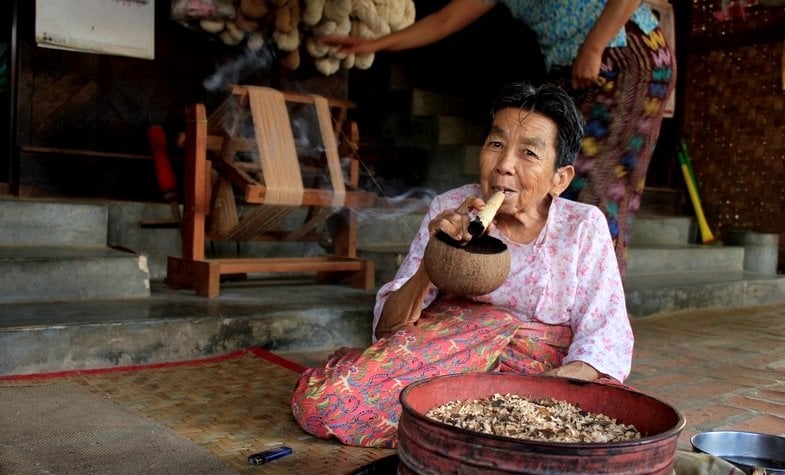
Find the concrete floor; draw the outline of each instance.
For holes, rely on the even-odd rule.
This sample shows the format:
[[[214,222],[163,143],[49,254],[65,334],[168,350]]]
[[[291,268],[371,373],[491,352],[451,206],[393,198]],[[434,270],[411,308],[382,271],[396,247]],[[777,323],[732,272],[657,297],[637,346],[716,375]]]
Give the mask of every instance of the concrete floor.
[[[689,438],[697,432],[713,430],[741,430],[785,436],[785,305],[677,312],[633,319],[633,328],[636,338],[632,373],[626,382],[641,391],[669,403],[681,411],[688,421],[680,440],[680,448],[690,449]]]

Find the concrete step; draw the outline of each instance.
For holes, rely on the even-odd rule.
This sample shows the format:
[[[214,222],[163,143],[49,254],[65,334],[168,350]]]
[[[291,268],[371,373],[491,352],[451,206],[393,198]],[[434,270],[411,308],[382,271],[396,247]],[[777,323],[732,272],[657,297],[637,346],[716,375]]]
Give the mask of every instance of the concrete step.
[[[428,149],[428,165],[426,174],[428,186],[438,193],[466,184],[479,181],[479,157],[482,145],[461,143],[436,146]]]
[[[412,146],[429,147],[439,145],[450,145],[481,144],[486,131],[485,127],[459,116],[439,115],[412,117],[410,133],[400,136],[396,144],[402,146]]]
[[[408,87],[391,91],[384,98],[386,109],[399,112],[409,118],[436,115],[441,115],[464,116],[469,115],[470,112],[463,98],[417,88]]]
[[[765,274],[740,271],[728,271],[724,272],[669,272],[629,274],[625,279],[625,291],[627,307],[631,317],[638,317],[679,310],[718,308],[739,308],[748,306],[778,304],[785,303],[785,277],[775,274]]]
[[[173,291],[155,282],[149,299],[98,300],[59,302],[0,303],[0,375],[39,373],[182,361],[222,354],[251,346],[260,346],[277,352],[330,350],[341,346],[367,346],[370,342],[372,312],[375,293],[337,285],[318,285],[311,281],[286,279],[256,282],[251,285],[242,282],[223,284],[220,297],[213,299],[199,297],[188,291]]]
[[[151,280],[163,281],[166,276],[168,256],[181,256],[181,237],[179,229],[172,221],[172,211],[168,204],[156,203],[114,202],[108,205],[110,218],[109,233],[109,245],[131,250],[147,257]],[[326,253],[325,248],[316,242],[294,241],[275,242],[270,241],[224,242],[208,242],[205,247],[205,256],[210,257],[293,257],[317,256]],[[295,210],[283,220],[283,226],[293,228],[304,222],[308,209],[303,207]]]
[[[4,197],[0,201],[0,245],[49,246],[105,246],[107,242],[107,233],[108,213],[105,205],[94,203],[60,202],[54,203],[50,200],[27,199]]]
[[[166,276],[167,260],[169,256],[180,256],[182,247],[180,230],[173,221],[172,210],[168,204],[158,203],[128,202],[113,202],[108,204],[109,224],[107,243],[111,246],[130,250],[138,254],[146,256],[151,280],[163,280]]]
[[[92,201],[58,201],[42,199],[3,197],[0,201],[0,302],[53,301],[93,299],[149,298],[149,274],[146,257],[130,252],[107,247],[109,214],[107,203]]]
[[[270,281],[226,283],[217,299],[205,299],[187,291],[173,291],[155,282],[149,299],[93,300],[61,302],[0,303],[0,375],[41,373],[180,361],[222,354],[238,349],[257,346],[278,352],[324,351],[343,346],[365,346],[369,344],[375,290],[364,291],[341,285],[319,285],[307,280],[278,279]],[[627,303],[632,318],[676,310],[718,308],[736,308],[785,302],[785,279],[776,276],[741,273],[678,274],[663,273],[636,276],[627,282]]]
[[[646,187],[641,197],[641,206],[640,208],[641,214],[651,214],[659,216],[679,216],[685,213],[685,205],[687,200],[686,191],[668,188],[658,187]]]
[[[373,246],[407,248],[419,227],[428,207],[431,197],[426,197],[421,200],[409,200],[403,204],[395,203],[388,206],[380,205],[376,207],[358,210],[358,248]],[[634,242],[649,245],[686,244],[689,231],[692,225],[693,219],[689,217],[679,216],[662,216],[650,215],[640,217],[636,224],[636,230],[633,234]],[[383,204],[383,198],[379,202]]]
[[[408,252],[408,246],[391,244],[379,244],[375,245],[368,245],[358,248],[358,257],[374,261],[375,280],[377,287],[393,279],[404,258]]]
[[[628,266],[628,273],[677,272],[735,272],[744,270],[744,249],[740,247],[689,244],[690,237],[694,231],[694,221],[691,217],[681,216],[660,216],[648,215],[639,217],[633,232],[633,239]],[[421,222],[424,212],[385,215],[382,209],[377,214],[360,221],[358,228],[358,250],[363,253],[363,257],[371,259],[376,263],[377,277],[381,281],[386,281],[385,277],[394,275],[401,260],[408,250],[409,245]]]
[[[385,247],[401,247],[407,249],[417,232],[426,213],[420,210],[408,211],[395,208],[388,210],[377,208],[373,210],[363,210],[359,213],[357,231],[357,249],[368,249],[380,246]]]
[[[756,281],[753,285],[761,285],[763,280],[779,278],[776,274],[762,274],[743,271],[743,250],[739,248],[727,248],[719,247],[709,250],[694,246],[684,246],[680,248],[632,248],[625,285],[629,282],[638,295],[642,289],[640,281],[654,287],[644,289],[650,293],[678,294],[682,286],[691,286],[692,290],[700,292],[703,284],[707,285],[706,290],[713,293],[716,288],[727,285],[735,288],[749,278]],[[391,279],[408,251],[408,246],[392,244],[366,245],[359,251],[363,257],[374,261],[378,284],[383,284]],[[644,299],[639,302],[634,309],[638,313],[642,307],[645,314],[656,313],[657,304],[651,305]]]
[[[368,344],[375,289],[363,292],[343,285],[321,286],[303,276],[299,282],[291,277],[224,283],[218,299],[204,299],[187,290],[173,292],[154,280],[151,289],[134,284],[134,292],[107,297],[89,293],[101,285],[121,289],[129,282],[148,282],[143,256],[164,260],[170,245],[179,246],[176,228],[161,233],[140,226],[142,221],[169,218],[166,204],[113,203],[109,205],[111,242],[134,250],[130,253],[99,246],[58,246],[0,246],[0,275],[7,276],[0,284],[0,342],[0,374],[49,371],[175,361],[213,355],[252,345],[283,351],[307,351]],[[743,272],[744,247],[709,246],[671,243],[682,239],[692,220],[682,217],[647,217],[639,220],[637,244],[631,249],[631,269],[625,281],[628,308],[632,317],[676,310],[785,303],[785,283],[779,275]],[[377,286],[392,279],[420,223],[427,203],[423,200],[363,211],[359,214],[358,255],[373,258],[377,265]],[[37,287],[52,287],[59,297],[36,295]],[[43,280],[40,273],[29,273],[37,268],[52,279]]]
[[[630,248],[627,268],[629,273],[688,272],[715,272],[742,271],[744,267],[744,249],[740,247],[729,247],[718,245],[698,245],[694,244],[672,245],[660,245],[636,246]]]
[[[419,201],[409,200],[409,204],[398,204],[358,210],[358,247],[381,244],[394,244],[408,247],[422,220],[427,209],[429,197]],[[695,232],[695,220],[691,216],[641,215],[636,220],[631,239],[633,247],[639,247],[673,245],[684,245],[692,242]],[[432,192],[438,193],[437,189]]]
[[[463,99],[423,90],[408,88],[391,92],[384,100],[385,115],[382,119],[382,135],[402,147],[425,147],[448,144],[482,143],[484,132],[483,128],[470,119],[470,114]]]
[[[636,219],[631,236],[631,245],[635,247],[642,247],[652,245],[669,245],[686,244],[692,242],[695,230],[695,222],[694,218],[687,216],[640,215]]]
[[[406,203],[399,203],[389,207],[360,210],[358,218],[357,245],[358,257],[372,260],[374,264],[377,287],[392,279],[406,254],[424,216],[427,202],[410,200]]]
[[[147,259],[137,254],[104,247],[50,246],[0,246],[0,303],[26,302],[79,301],[94,299],[146,298],[150,295]]]
[[[462,98],[420,89],[408,89],[394,92],[393,94],[404,94],[408,95],[411,106],[411,115],[415,117],[437,115],[466,116],[469,112],[466,106],[466,101]]]
[[[711,250],[701,249],[696,246],[683,251],[671,249],[670,258],[657,265],[661,270],[653,272],[637,270],[638,264],[662,255],[660,250],[633,248],[630,252],[632,266],[625,278],[625,289],[628,309],[631,315],[641,316],[673,310],[718,307],[716,308],[778,303],[785,303],[785,279],[777,274],[746,272],[740,267],[739,248],[724,250],[720,247]],[[376,266],[377,284],[382,284],[392,279],[408,250],[406,246],[389,245],[365,246],[361,252],[363,257],[373,260]],[[728,264],[727,254],[732,256],[732,265]]]

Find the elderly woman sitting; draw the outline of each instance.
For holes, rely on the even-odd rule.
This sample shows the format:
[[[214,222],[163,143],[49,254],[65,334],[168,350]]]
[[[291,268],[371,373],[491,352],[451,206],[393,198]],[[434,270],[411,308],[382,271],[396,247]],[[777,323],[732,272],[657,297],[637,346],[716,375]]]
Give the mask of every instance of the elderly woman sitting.
[[[571,98],[559,87],[518,83],[507,85],[493,103],[491,127],[480,153],[480,183],[467,185],[437,195],[394,279],[380,288],[374,310],[373,343],[368,349],[344,349],[332,355],[324,368],[305,370],[297,383],[292,402],[294,417],[307,432],[322,438],[337,437],[342,443],[359,446],[394,447],[397,442],[397,425],[401,410],[399,392],[409,383],[435,375],[483,371],[504,371],[623,382],[630,372],[633,342],[619,270],[605,217],[596,207],[559,198],[574,176],[573,164],[583,136],[583,121]],[[487,232],[508,246],[512,265],[505,283],[489,294],[469,298],[444,295],[432,284],[421,262],[428,240],[440,230],[457,241],[469,241],[469,214],[485,208],[485,200],[499,190],[506,196]]]

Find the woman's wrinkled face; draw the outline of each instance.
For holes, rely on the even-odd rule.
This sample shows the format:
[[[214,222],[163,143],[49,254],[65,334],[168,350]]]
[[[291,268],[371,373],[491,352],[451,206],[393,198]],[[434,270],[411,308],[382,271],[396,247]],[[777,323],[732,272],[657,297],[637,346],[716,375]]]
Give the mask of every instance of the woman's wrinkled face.
[[[552,192],[559,193],[563,190],[558,174],[554,170],[557,153],[556,146],[558,128],[555,122],[540,114],[515,108],[506,108],[497,112],[480,154],[480,183],[486,199],[496,191],[504,191],[506,198],[498,212],[516,215],[523,213],[528,215],[536,211],[540,206],[547,205],[546,201]]]

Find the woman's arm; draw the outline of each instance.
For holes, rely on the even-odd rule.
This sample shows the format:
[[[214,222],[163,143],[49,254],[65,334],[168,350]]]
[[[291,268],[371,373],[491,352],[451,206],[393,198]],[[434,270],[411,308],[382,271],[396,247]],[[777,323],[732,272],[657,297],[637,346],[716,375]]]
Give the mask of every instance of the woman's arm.
[[[425,218],[401,267],[404,275],[412,274],[398,289],[389,293],[382,305],[379,319],[374,328],[374,336],[378,339],[390,334],[402,327],[418,320],[428,297],[433,292],[434,287],[422,264],[422,259],[428,240],[439,231],[444,232],[459,241],[468,241],[471,237],[467,230],[469,219],[468,215],[470,210],[480,210],[486,205],[480,197],[469,196],[454,209],[439,210],[445,204],[438,198],[433,201],[429,213]]]
[[[577,269],[580,276],[570,314],[573,337],[563,363],[565,372],[577,371],[591,375],[591,370],[620,382],[628,376],[631,367],[634,339],[627,311],[624,290],[606,218],[598,208],[592,208],[585,221],[577,240],[579,243]]]
[[[635,11],[640,5],[640,1],[620,0],[608,0],[607,4],[585,39],[572,66],[572,87],[576,89],[592,87],[597,84],[603,52],[613,38],[625,25]]]
[[[546,375],[555,376],[578,379],[588,381],[595,381],[603,375],[589,364],[582,361],[573,361],[562,366],[549,370],[544,373]]]
[[[402,287],[390,295],[384,305],[379,321],[376,326],[375,333],[376,338],[382,338],[404,326],[415,322],[419,319],[424,302],[431,285],[429,277],[421,265],[412,277],[404,283]]]
[[[494,0],[452,0],[439,10],[425,17],[404,29],[376,39],[365,39],[354,36],[348,37],[325,36],[321,38],[322,42],[330,46],[339,46],[342,53],[350,54],[355,53],[359,54],[372,53],[379,51],[397,51],[415,48],[434,43],[462,29],[492,9],[495,4]]]

